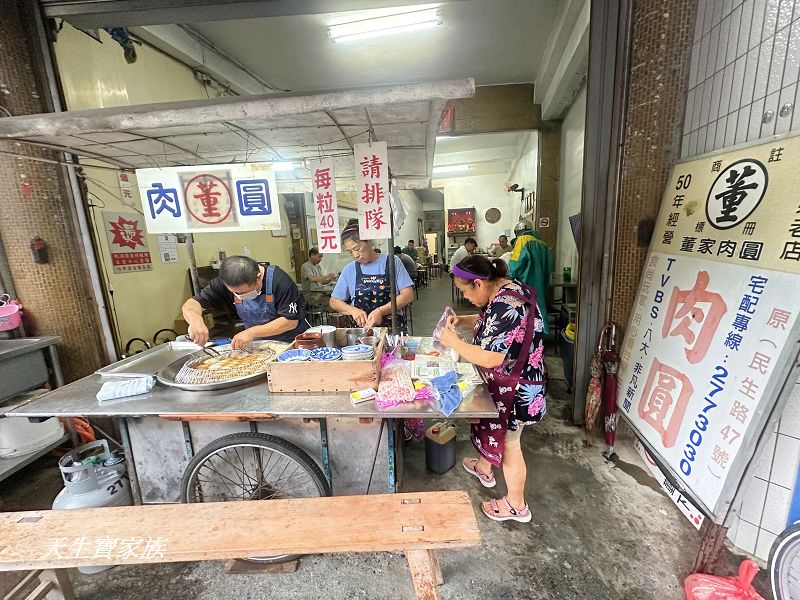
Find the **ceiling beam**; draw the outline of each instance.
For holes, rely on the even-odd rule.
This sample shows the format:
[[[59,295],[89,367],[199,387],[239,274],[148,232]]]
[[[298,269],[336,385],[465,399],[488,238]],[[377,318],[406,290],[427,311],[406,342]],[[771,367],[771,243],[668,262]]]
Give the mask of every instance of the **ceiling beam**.
[[[559,119],[569,106],[585,80],[588,67],[590,4],[589,0],[569,0],[559,18],[542,60],[540,71],[541,75],[534,92],[534,101],[542,105],[542,119]]]
[[[108,27],[128,27],[148,25],[203,22],[310,14],[320,14],[426,4],[431,0],[337,0],[334,7],[329,0],[39,0],[46,17],[62,18],[78,28],[87,29],[98,29]],[[465,0],[445,0],[441,3]]]
[[[179,126],[194,126],[223,122],[234,123],[245,118],[249,121],[362,106],[370,106],[472,97],[475,91],[474,79],[466,79],[424,83],[381,86],[314,93],[292,93],[126,106],[21,116],[0,119],[0,139],[14,139],[44,136],[77,135],[100,132],[133,131]]]

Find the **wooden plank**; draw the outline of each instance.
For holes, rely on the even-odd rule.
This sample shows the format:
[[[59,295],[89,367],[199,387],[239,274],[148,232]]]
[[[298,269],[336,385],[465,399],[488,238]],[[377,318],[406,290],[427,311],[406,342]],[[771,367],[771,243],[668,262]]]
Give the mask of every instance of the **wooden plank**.
[[[67,571],[63,570],[46,569],[40,573],[39,577],[41,581],[48,581],[53,584],[53,587],[47,596],[47,600],[75,600],[73,588]]]
[[[0,513],[0,571],[120,564],[135,564],[224,559],[281,554],[305,554],[421,550],[479,545],[480,536],[474,511],[466,492],[427,492],[412,494],[396,494],[221,503],[154,505],[51,511]]]
[[[439,598],[437,582],[436,577],[430,557],[429,552],[424,550],[410,550],[405,552],[417,598],[419,600],[438,600]]]
[[[298,567],[299,560],[295,560],[276,564],[266,564],[237,560],[230,560],[225,563],[224,573],[229,574],[263,574],[292,573],[296,571]]]
[[[428,550],[429,557],[432,565],[436,580],[438,586],[444,585],[444,581],[437,555],[435,550]]]
[[[4,595],[4,600],[14,600],[21,591],[30,585],[33,580],[38,579],[41,572],[37,570],[35,571],[31,571],[24,576],[11,590]]]
[[[31,593],[26,596],[24,600],[46,600],[47,596],[53,589],[53,583],[49,581],[42,581]]]
[[[217,421],[238,422],[261,421],[276,419],[276,416],[266,413],[237,413],[233,414],[229,413],[185,413],[181,414],[165,414],[159,415],[160,418],[170,421]]]

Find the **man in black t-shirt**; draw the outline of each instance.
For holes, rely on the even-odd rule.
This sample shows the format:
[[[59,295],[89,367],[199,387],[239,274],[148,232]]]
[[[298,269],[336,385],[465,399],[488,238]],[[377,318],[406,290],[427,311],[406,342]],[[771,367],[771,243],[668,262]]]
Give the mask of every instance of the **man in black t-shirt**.
[[[244,348],[256,338],[274,339],[289,342],[308,328],[304,310],[304,300],[296,285],[285,271],[274,265],[267,266],[244,256],[233,256],[225,259],[222,263],[219,276],[213,280],[195,296],[187,300],[182,307],[183,315],[189,325],[188,332],[190,338],[198,344],[203,345],[208,341],[209,333],[201,315],[204,309],[215,309],[236,312],[245,326],[245,330],[234,336],[232,343],[233,349]]]

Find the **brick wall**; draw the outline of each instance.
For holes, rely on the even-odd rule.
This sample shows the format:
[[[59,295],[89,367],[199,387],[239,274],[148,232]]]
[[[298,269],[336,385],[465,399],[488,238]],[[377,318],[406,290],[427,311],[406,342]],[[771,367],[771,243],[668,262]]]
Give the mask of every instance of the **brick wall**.
[[[100,339],[96,303],[87,290],[82,266],[84,259],[74,224],[70,198],[66,191],[62,169],[55,165],[0,154],[0,228],[17,294],[24,306],[26,333],[31,336],[44,335],[57,335],[62,337],[59,353],[66,380],[72,380],[91,373],[101,365]],[[41,81],[34,28],[15,0],[0,0],[0,105],[15,115],[39,113],[48,111],[47,92]],[[49,247],[49,264],[35,264],[28,245],[36,235],[45,240]],[[2,142],[0,150],[54,159],[60,158],[53,152]]]
[[[633,4],[629,94],[623,154],[613,282],[612,320],[626,327],[648,248],[637,246],[637,226],[642,219],[656,217],[672,163],[680,157],[682,125],[685,106],[697,0],[635,0]]]

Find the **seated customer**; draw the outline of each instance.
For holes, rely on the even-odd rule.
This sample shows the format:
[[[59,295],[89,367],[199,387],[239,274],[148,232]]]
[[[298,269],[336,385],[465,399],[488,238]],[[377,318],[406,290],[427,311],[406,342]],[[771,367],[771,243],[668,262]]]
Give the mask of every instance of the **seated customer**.
[[[309,260],[301,266],[302,288],[307,301],[310,307],[316,310],[323,310],[327,308],[330,300],[330,294],[332,288],[329,284],[336,278],[336,274],[331,274],[323,275],[320,265],[323,256],[316,247],[309,250]]]
[[[417,264],[411,257],[411,256],[403,252],[399,246],[394,246],[394,254],[399,257],[402,263],[412,280],[416,282],[417,274]]]

